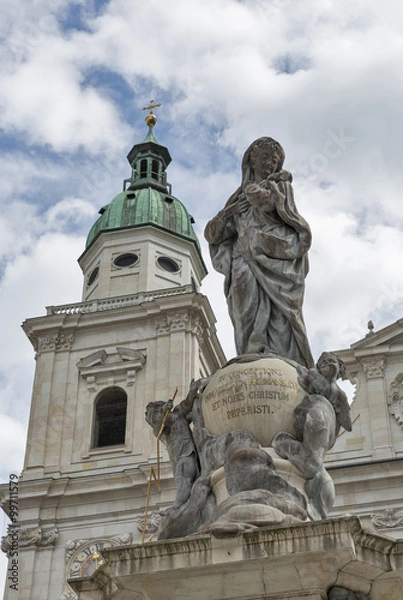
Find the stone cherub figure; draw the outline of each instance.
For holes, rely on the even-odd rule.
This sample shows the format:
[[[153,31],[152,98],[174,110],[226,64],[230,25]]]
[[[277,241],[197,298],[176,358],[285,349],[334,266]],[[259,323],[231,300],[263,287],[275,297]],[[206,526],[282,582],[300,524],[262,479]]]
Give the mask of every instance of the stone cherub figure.
[[[179,509],[189,498],[193,484],[199,473],[198,458],[190,426],[193,401],[198,391],[198,387],[192,382],[187,397],[173,409],[173,399],[166,402],[158,401],[148,403],[145,410],[145,420],[152,427],[154,435],[158,437],[166,414],[164,427],[160,438],[166,447],[173,469],[177,491],[172,509]]]
[[[307,252],[311,243],[311,232],[308,224],[298,212],[294,202],[291,174],[282,168],[285,157],[284,150],[278,142],[267,136],[254,141],[245,152],[242,162],[242,182],[221,211],[206,224],[205,232],[214,268],[225,276],[224,290],[227,300],[229,313],[234,327],[237,355],[274,352],[278,355],[295,361],[309,368],[314,364],[307,337],[302,313],[305,279],[308,272]]]
[[[308,478],[312,478],[322,466],[326,452],[333,447],[341,426],[348,431],[351,431],[350,409],[346,395],[336,383],[337,379],[344,375],[345,370],[344,363],[334,354],[327,352],[323,352],[317,362],[316,368],[309,369],[298,367],[298,381],[307,394],[294,410],[294,426],[296,434],[295,439],[291,434],[283,432],[278,433],[273,440],[272,445],[280,456],[289,460]]]
[[[272,445],[280,457],[287,459],[298,468],[301,473],[307,478],[305,489],[318,516],[324,518],[333,502],[334,490],[330,477],[325,470],[323,466],[325,455],[334,445],[341,427],[350,432],[352,427],[350,415],[350,409],[346,395],[337,384],[337,379],[345,374],[344,362],[332,353],[323,352],[319,358],[316,367],[308,370],[304,367],[298,367],[298,381],[307,394],[294,410],[294,421],[295,437],[285,432],[279,432],[272,441]]]

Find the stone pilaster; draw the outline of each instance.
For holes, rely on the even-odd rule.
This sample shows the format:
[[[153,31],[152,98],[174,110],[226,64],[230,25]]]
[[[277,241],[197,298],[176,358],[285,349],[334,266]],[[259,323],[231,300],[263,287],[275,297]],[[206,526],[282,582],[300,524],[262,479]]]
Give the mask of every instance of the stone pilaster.
[[[376,459],[383,459],[393,457],[393,452],[391,434],[389,424],[389,417],[387,413],[387,403],[385,400],[387,395],[384,376],[385,368],[385,358],[382,356],[378,356],[370,360],[366,359],[362,363],[367,382],[367,393],[368,399],[369,417],[372,429],[373,443],[373,457]]]

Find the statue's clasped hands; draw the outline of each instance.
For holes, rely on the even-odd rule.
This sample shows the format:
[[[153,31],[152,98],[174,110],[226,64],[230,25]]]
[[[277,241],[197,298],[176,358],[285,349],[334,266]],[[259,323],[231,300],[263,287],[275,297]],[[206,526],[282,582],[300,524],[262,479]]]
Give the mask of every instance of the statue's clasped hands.
[[[245,192],[248,202],[254,206],[258,208],[267,208],[267,203],[270,201],[272,193],[271,184],[268,189],[266,189],[260,185],[256,183],[248,183],[245,187]]]
[[[236,214],[240,214],[246,212],[250,208],[251,204],[244,194],[240,199],[226,207],[222,212],[226,218],[230,217]]]

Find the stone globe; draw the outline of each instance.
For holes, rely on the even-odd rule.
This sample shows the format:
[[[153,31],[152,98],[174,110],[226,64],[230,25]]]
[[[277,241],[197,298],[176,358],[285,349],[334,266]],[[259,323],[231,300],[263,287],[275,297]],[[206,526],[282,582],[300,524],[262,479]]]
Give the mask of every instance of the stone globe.
[[[269,447],[274,436],[281,430],[295,435],[293,424],[293,410],[306,394],[299,384],[296,366],[290,362],[272,356],[246,362],[232,362],[215,373],[204,390],[202,397],[202,410],[206,428],[213,434],[220,435],[239,429],[248,430],[263,447]]]

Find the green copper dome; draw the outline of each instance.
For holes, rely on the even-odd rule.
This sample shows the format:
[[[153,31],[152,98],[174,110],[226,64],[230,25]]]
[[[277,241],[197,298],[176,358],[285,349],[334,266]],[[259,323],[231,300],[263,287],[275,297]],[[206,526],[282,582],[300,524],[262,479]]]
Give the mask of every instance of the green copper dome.
[[[125,181],[125,189],[108,204],[99,211],[101,215],[90,230],[86,243],[86,250],[102,232],[138,227],[145,225],[153,225],[194,242],[201,257],[201,252],[198,240],[192,226],[193,220],[182,203],[178,199],[171,195],[171,187],[166,178],[166,169],[171,160],[168,149],[156,140],[153,133],[153,127],[156,121],[155,115],[149,114],[148,119],[149,131],[143,142],[134,145],[127,157],[132,169],[131,177]]]
[[[166,192],[149,186],[138,189],[130,188],[117,195],[112,202],[100,210],[101,216],[92,227],[86,240],[86,248],[88,248],[101,232],[137,227],[148,224],[154,225],[180,236],[194,241],[200,250],[199,243],[192,226],[193,220],[182,203],[178,199]]]

